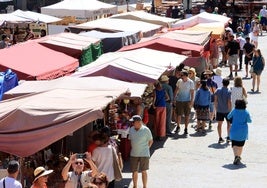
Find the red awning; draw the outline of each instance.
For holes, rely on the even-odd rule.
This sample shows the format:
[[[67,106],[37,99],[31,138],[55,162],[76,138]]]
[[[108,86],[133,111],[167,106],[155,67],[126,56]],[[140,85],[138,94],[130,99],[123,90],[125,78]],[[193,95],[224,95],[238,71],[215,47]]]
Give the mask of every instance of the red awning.
[[[190,53],[190,55],[188,56],[197,57],[201,56],[204,50],[204,48],[203,46],[190,43],[183,42],[167,38],[155,38],[157,39],[153,39],[143,42],[139,42],[139,43],[127,46],[125,46],[118,51],[126,51],[141,48],[146,48],[163,51],[169,52],[173,52],[178,54],[187,55]]]
[[[8,68],[12,69],[18,76],[19,80],[45,80],[52,79],[66,75],[67,75],[75,71],[79,64],[78,60],[65,54],[52,50],[39,44],[35,41],[29,41],[24,43],[18,44],[9,48],[4,49],[0,50],[0,71],[4,71]]]

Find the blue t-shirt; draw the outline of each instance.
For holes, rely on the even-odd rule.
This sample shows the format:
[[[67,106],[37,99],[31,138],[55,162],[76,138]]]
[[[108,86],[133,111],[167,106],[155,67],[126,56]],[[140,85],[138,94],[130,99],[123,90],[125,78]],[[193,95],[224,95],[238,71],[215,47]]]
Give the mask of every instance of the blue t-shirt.
[[[163,82],[162,87],[166,92],[169,96],[171,102],[172,100],[173,102],[173,91],[171,86],[165,83],[164,84]]]
[[[217,98],[217,112],[222,113],[228,113],[229,111],[228,105],[228,101],[231,101],[231,94],[230,90],[226,87],[221,87],[223,88],[218,88],[215,93],[215,95]]]
[[[205,90],[201,88],[197,90],[195,98],[194,104],[202,106],[209,106],[211,103],[211,94],[209,90],[207,90],[209,89]]]
[[[230,119],[232,118],[232,123],[230,131],[230,138],[231,140],[240,141],[244,141],[248,139],[248,124],[246,123],[251,123],[252,121],[250,115],[248,111],[244,109],[234,109],[228,114],[227,118]]]
[[[136,131],[134,126],[131,127],[129,133],[129,138],[131,141],[131,151],[130,156],[137,157],[150,157],[150,152],[148,142],[153,139],[152,134],[149,128],[144,125],[142,125],[140,129]]]

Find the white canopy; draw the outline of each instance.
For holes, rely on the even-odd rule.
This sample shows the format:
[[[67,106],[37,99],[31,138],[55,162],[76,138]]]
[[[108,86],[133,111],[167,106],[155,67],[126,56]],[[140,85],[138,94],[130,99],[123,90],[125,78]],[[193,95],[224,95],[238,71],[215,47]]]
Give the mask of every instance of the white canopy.
[[[116,14],[117,12],[117,6],[105,3],[95,0],[65,0],[58,3],[49,6],[43,7],[41,8],[41,12],[48,15],[60,17],[73,16],[77,18],[87,18],[104,15],[111,14]]]
[[[71,28],[81,29],[86,30],[96,30],[114,32],[118,32],[125,31],[123,32],[135,31],[138,29],[141,31],[144,37],[148,37],[152,36],[159,31],[162,27],[162,26],[154,24],[142,22],[143,21],[139,21],[127,19],[119,19],[104,18],[100,19],[88,22],[74,26],[71,26]]]
[[[119,90],[124,88],[128,89],[131,93],[131,97],[140,97],[142,96],[147,85],[143,84],[133,83],[126,82],[105,77],[101,76],[93,77],[84,77],[80,78],[76,77],[65,76],[57,79],[52,80],[34,81],[25,81],[16,87],[10,90],[4,94],[4,100],[25,95],[34,94],[51,90],[57,89],[76,90],[74,89],[81,90],[104,91],[115,90]]]
[[[29,22],[29,20],[25,18],[19,17],[15,15],[8,13],[10,14],[0,14],[0,24],[1,26],[3,22],[17,23],[20,22]]]
[[[153,83],[166,71],[173,69],[187,58],[187,57],[183,55],[179,55],[174,53],[155,50],[144,48],[134,50],[121,52],[117,52],[107,53],[102,55],[95,61],[87,65],[82,67],[76,72],[71,76],[79,77],[96,76],[103,75],[112,78],[129,82],[142,83]]]
[[[38,12],[27,11],[17,10],[9,14],[14,15],[18,17],[26,19],[33,22],[38,22],[49,23],[56,22],[62,20],[62,19],[56,17],[43,14],[37,13]]]
[[[186,19],[180,20],[173,24],[172,23],[172,28],[176,28],[185,29],[192,27],[200,23],[206,23],[219,22],[224,24],[225,26],[231,19],[231,18],[221,15],[220,15],[204,12],[201,13]]]
[[[118,14],[111,16],[111,18],[129,19],[132,20],[143,21],[143,22],[155,24],[160,25],[166,27],[170,27],[172,23],[176,22],[178,20],[172,18],[164,17],[149,13],[142,11],[132,11],[134,12],[129,12]]]

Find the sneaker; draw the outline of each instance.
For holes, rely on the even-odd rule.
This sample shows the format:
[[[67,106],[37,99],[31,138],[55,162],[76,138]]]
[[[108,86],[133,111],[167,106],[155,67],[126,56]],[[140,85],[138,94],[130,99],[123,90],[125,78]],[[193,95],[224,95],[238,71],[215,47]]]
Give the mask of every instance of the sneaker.
[[[224,142],[224,139],[220,137],[218,142],[219,144]]]
[[[226,136],[227,143],[231,142],[229,135],[227,138]]]
[[[180,131],[180,126],[177,126],[175,130],[175,133],[179,133]]]
[[[234,165],[238,165],[241,164],[241,157],[237,156],[236,155],[233,163]]]
[[[184,129],[184,134],[187,135],[188,133],[187,128]]]

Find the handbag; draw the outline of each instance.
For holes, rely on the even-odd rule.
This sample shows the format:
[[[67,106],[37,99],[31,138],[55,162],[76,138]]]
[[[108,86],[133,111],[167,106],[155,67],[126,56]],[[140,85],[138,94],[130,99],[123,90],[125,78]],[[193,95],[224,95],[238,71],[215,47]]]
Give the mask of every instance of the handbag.
[[[114,173],[115,181],[119,181],[122,180],[122,168],[120,166],[119,162],[117,158],[117,156],[115,152],[114,148],[112,148],[113,162]],[[118,157],[120,157],[119,155]]]
[[[252,65],[249,71],[249,73],[252,73],[250,74],[254,73],[254,70]]]

